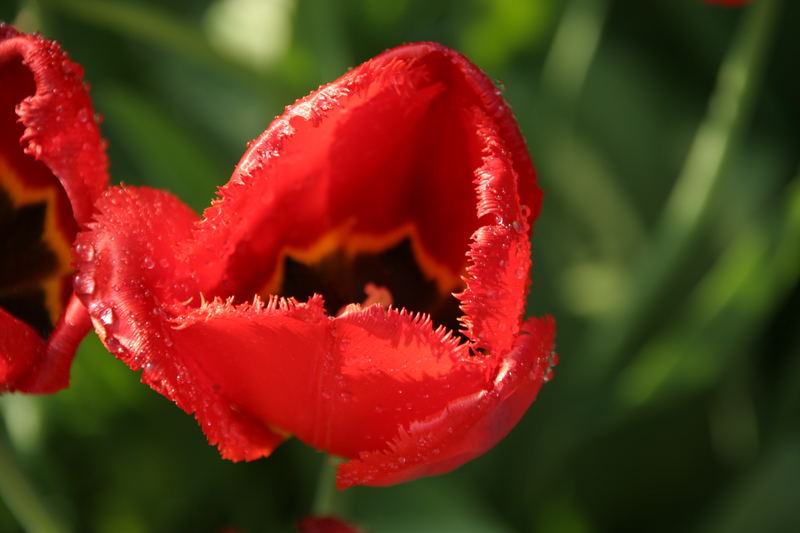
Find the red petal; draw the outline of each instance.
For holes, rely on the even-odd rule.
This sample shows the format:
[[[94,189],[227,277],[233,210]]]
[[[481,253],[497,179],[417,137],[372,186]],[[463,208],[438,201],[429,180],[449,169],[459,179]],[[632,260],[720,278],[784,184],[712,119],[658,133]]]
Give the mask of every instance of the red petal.
[[[105,143],[101,138],[81,66],[71,61],[56,42],[33,35],[22,34],[10,26],[0,23],[0,67],[7,68],[21,61],[33,79],[36,91],[18,102],[16,112],[24,129],[23,135],[13,139],[17,146],[22,142],[25,154],[43,163],[58,180],[69,198],[74,218],[82,224],[88,222],[91,216],[93,202],[108,183]],[[17,74],[12,77],[3,76],[4,92],[25,81]],[[9,125],[3,124],[3,131],[15,131]]]
[[[530,280],[530,228],[527,221],[530,208],[519,203],[519,197],[516,193],[518,180],[511,162],[513,158],[494,123],[476,110],[475,124],[480,128],[478,136],[482,141],[483,164],[476,172],[479,216],[495,219],[478,229],[473,234],[468,255],[471,263],[468,268],[467,287],[459,296],[462,302],[461,308],[465,316],[462,320],[468,337],[479,346],[493,353],[507,353],[519,333],[520,321],[524,313],[525,297]]]
[[[268,454],[283,438],[240,411],[223,396],[214,382],[203,372],[201,354],[196,353],[197,341],[184,330],[173,330],[175,312],[187,309],[180,302],[186,300],[187,294],[198,295],[203,291],[189,275],[182,279],[181,273],[191,269],[175,256],[174,245],[189,236],[196,215],[176,198],[163,192],[145,188],[112,188],[97,201],[98,216],[93,231],[79,235],[75,245],[81,260],[75,288],[88,309],[96,329],[107,348],[134,370],[143,369],[142,380],[186,411],[195,415],[212,444],[218,444],[225,457],[232,459],[251,459]],[[184,321],[202,316],[203,310],[196,310],[194,315]]]
[[[42,348],[42,341],[38,334],[26,324],[0,309],[0,391],[6,390],[27,372],[33,365],[39,356]]]
[[[32,351],[31,328],[21,320],[4,320],[10,338],[29,339],[23,344],[8,344],[1,356],[17,370],[0,379],[0,388],[38,393],[53,392],[68,385],[69,369],[76,347],[89,328],[89,322],[76,299],[70,302],[70,281],[71,275],[69,249],[79,224],[89,222],[93,202],[108,182],[106,156],[80,66],[72,63],[56,43],[37,36],[23,34],[0,22],[0,179],[0,183],[14,201],[45,202],[48,210],[46,232],[48,245],[57,258],[57,266],[46,280],[46,303],[54,328],[46,340],[37,339],[39,347]]]
[[[482,388],[474,388],[470,394],[454,394],[446,405],[440,406],[437,411],[410,424],[401,424],[399,433],[380,449],[361,452],[357,458],[338,467],[337,483],[340,489],[355,485],[385,486],[415,479],[420,477],[445,473],[484,453],[502,439],[516,424],[535,398],[554,362],[553,345],[555,329],[554,321],[549,317],[545,319],[530,319],[525,325],[526,334],[519,336],[513,349],[502,361]]]
[[[15,390],[28,393],[41,394],[52,393],[69,386],[69,376],[71,364],[79,344],[92,327],[86,309],[77,297],[73,294],[65,311],[62,315],[55,329],[43,346],[38,359],[32,364],[24,378],[19,380],[15,385]]]

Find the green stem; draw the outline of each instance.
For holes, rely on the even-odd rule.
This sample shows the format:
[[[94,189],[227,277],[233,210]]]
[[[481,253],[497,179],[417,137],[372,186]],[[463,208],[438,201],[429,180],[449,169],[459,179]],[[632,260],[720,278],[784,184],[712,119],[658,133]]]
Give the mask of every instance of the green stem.
[[[316,490],[312,506],[312,514],[316,516],[339,516],[341,513],[341,494],[337,491],[336,484],[336,471],[338,466],[343,460],[337,457],[325,455],[323,459],[319,474]]]
[[[684,263],[709,221],[709,206],[725,174],[725,168],[750,116],[755,95],[760,85],[763,70],[779,9],[779,0],[760,0],[751,6],[745,16],[743,26],[720,69],[715,90],[709,104],[706,115],[695,136],[683,168],[668,199],[664,212],[636,271],[630,294],[631,299],[613,323],[602,328],[606,333],[599,344],[599,352],[586,367],[587,374],[600,378],[611,370],[616,360],[630,350],[646,326],[669,286],[673,276]]]
[[[33,485],[19,466],[2,432],[0,432],[0,496],[24,530],[33,533],[63,533],[69,530],[45,502],[43,497],[37,493]]]

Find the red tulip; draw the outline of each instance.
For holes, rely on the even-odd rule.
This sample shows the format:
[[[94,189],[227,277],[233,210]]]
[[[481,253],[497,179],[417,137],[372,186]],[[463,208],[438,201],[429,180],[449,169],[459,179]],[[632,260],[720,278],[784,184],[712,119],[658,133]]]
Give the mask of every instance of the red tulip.
[[[248,460],[266,456],[289,435],[350,461],[339,466],[338,486],[391,484],[448,471],[485,452],[506,435],[530,405],[554,363],[552,318],[523,320],[530,268],[530,225],[539,213],[541,195],[525,145],[510,111],[491,82],[464,57],[435,43],[400,46],[379,56],[287,108],[250,147],[201,220],[173,195],[146,188],[110,188],[98,202],[98,219],[78,237],[79,274],[75,284],[106,347],[134,370],[143,369],[142,380],[195,416],[209,439],[228,460]]]
[[[42,393],[54,391],[67,386],[70,366],[77,344],[91,327],[84,307],[72,294],[72,242],[79,228],[90,220],[93,203],[108,182],[105,151],[80,66],[70,61],[58,44],[35,35],[24,35],[0,22],[0,220],[3,226],[0,243],[0,389]]]

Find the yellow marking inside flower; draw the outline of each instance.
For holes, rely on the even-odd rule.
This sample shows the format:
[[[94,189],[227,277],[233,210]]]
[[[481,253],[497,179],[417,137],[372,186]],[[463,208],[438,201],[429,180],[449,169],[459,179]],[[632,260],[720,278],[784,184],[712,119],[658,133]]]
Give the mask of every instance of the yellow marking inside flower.
[[[52,324],[56,324],[63,311],[64,305],[62,298],[62,278],[73,272],[71,250],[71,244],[64,235],[58,223],[57,205],[58,199],[55,188],[51,187],[43,188],[32,188],[27,186],[1,155],[0,158],[0,185],[7,193],[15,210],[27,205],[44,203],[46,206],[44,228],[41,239],[55,255],[57,267],[48,277],[39,282],[45,294],[45,305]]]
[[[284,267],[286,258],[308,265],[313,265],[335,252],[341,250],[349,260],[360,254],[377,254],[390,249],[406,239],[410,241],[415,261],[422,273],[429,279],[434,280],[440,293],[447,294],[464,285],[459,273],[454,273],[449,266],[437,260],[422,246],[418,228],[411,221],[387,233],[380,235],[351,232],[356,220],[351,220],[324,235],[311,244],[305,247],[286,246],[278,252],[277,264],[273,273],[258,293],[264,296],[279,293],[284,277]]]

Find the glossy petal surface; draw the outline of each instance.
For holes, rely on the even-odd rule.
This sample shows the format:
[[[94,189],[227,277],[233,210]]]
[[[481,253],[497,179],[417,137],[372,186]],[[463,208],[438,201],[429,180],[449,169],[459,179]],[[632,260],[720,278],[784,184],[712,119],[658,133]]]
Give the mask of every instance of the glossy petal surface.
[[[219,196],[199,220],[173,196],[149,189],[119,188],[106,192],[98,203],[98,219],[77,238],[78,249],[93,251],[81,259],[79,279],[93,289],[79,292],[105,345],[135,370],[143,369],[143,380],[196,417],[207,436],[226,458],[241,460],[267,455],[290,434],[317,448],[352,460],[339,468],[339,487],[356,484],[385,485],[448,471],[486,451],[507,434],[533,400],[553,363],[554,323],[549,319],[522,320],[530,272],[530,226],[542,202],[526,149],[509,110],[490,81],[461,55],[439,45],[423,42],[390,50],[291,106],[249,148]]]
[[[34,35],[21,34],[11,27],[0,23],[0,190],[0,303],[4,336],[0,354],[0,388],[28,392],[52,392],[67,385],[70,365],[76,345],[91,326],[80,302],[71,297],[72,259],[70,249],[78,228],[90,220],[93,202],[108,182],[106,156],[80,66],[72,62],[56,43]]]

